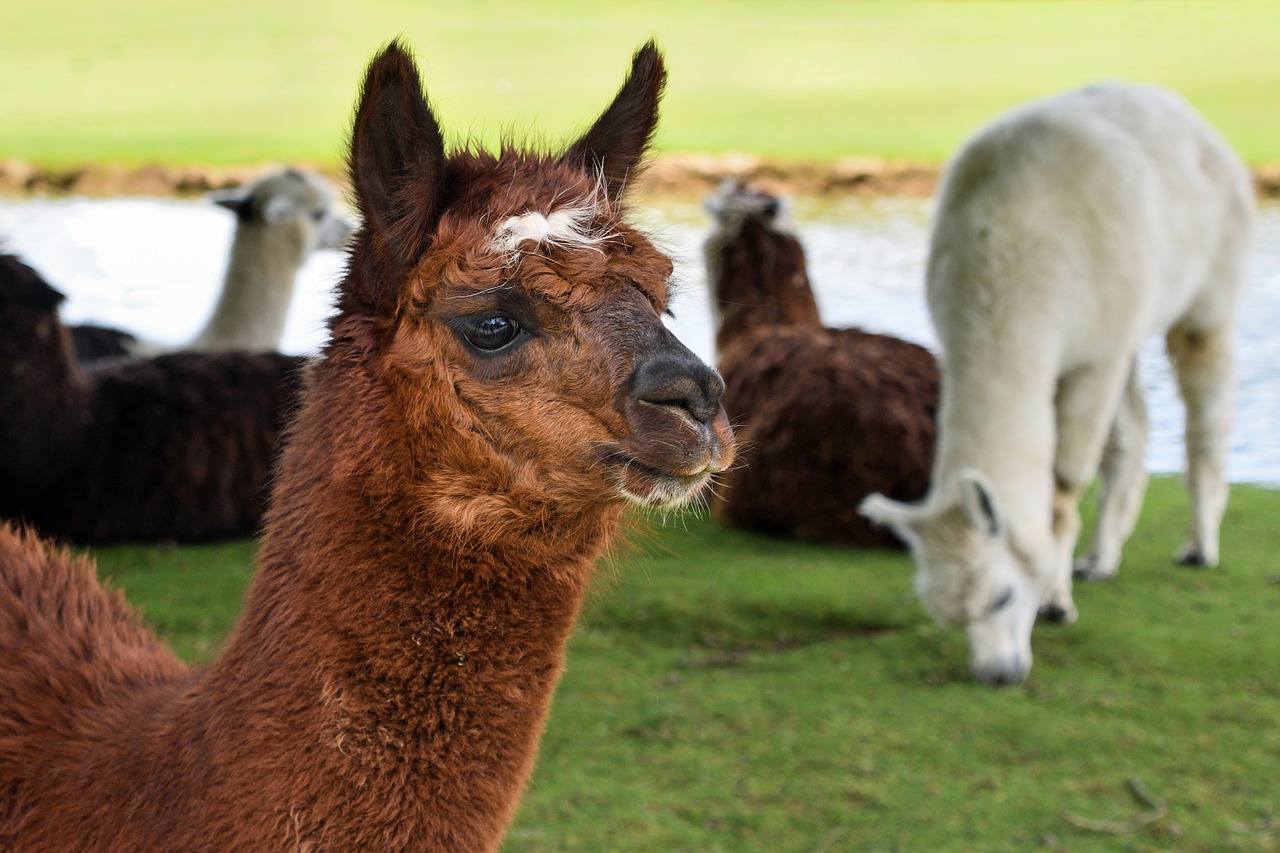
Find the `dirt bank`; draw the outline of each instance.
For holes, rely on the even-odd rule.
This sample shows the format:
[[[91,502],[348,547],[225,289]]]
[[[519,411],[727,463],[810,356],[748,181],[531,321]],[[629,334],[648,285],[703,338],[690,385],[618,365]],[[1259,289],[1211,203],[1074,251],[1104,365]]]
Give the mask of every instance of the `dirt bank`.
[[[697,154],[669,154],[654,158],[642,182],[642,192],[655,195],[704,194],[726,177],[746,177],[773,191],[793,195],[837,195],[846,194],[928,196],[935,190],[939,172],[938,165],[889,161],[871,158],[850,158],[828,163],[797,162],[766,159],[746,154],[707,155]],[[68,168],[45,168],[21,161],[0,161],[0,195],[70,194],[92,196],[190,196],[216,189],[239,185],[256,177],[271,166],[237,167],[88,165]],[[1280,165],[1254,168],[1255,184],[1261,197],[1280,197]],[[338,168],[306,166],[326,175],[338,185],[344,185],[345,176]]]

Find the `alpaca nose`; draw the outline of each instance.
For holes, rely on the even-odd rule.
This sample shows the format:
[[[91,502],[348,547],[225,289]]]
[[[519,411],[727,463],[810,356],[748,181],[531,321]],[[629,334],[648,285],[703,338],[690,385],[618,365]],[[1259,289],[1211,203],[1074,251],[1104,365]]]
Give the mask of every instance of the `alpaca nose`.
[[[1030,668],[1030,661],[1019,655],[1010,660],[979,663],[974,663],[971,668],[974,676],[978,681],[989,686],[1010,686],[1019,684],[1026,678]]]
[[[720,401],[725,385],[719,374],[687,350],[682,353],[666,353],[654,356],[640,365],[634,376],[632,394],[635,400],[657,406],[681,410],[703,425],[710,425],[720,411]]]

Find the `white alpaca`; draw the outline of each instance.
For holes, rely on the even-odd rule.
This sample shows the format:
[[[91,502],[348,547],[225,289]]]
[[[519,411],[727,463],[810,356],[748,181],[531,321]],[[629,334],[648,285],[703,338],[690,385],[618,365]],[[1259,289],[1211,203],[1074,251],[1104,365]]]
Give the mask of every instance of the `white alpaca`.
[[[309,254],[319,248],[340,249],[353,227],[335,208],[335,200],[327,183],[319,177],[289,169],[271,173],[243,187],[209,194],[215,203],[234,211],[238,219],[220,297],[208,322],[191,342],[175,345],[141,339],[126,331],[89,324],[70,326],[77,357],[83,362],[123,356],[150,357],[177,350],[226,351],[276,351],[280,346],[298,272]]]
[[[247,186],[212,195],[215,202],[235,212],[238,219],[223,287],[215,310],[201,332],[184,348],[208,351],[232,350],[269,351],[278,349],[283,333],[298,271],[311,251],[320,248],[339,249],[352,230],[351,224],[335,211],[333,194],[323,178],[289,169],[266,176]]]
[[[1143,454],[1148,425],[1135,361],[1140,344],[1149,334],[1164,333],[1187,411],[1187,482],[1194,507],[1182,563],[1216,565],[1227,489],[1222,472],[1232,401],[1231,331],[1254,205],[1249,173],[1222,138],[1173,93],[1153,88],[1105,83],[1027,105],[997,120],[967,144],[948,167],[939,199],[927,271],[927,302],[944,351],[939,440],[928,496],[914,507],[872,495],[860,507],[865,516],[890,526],[910,543],[918,566],[917,592],[936,618],[966,626],[976,678],[995,685],[1020,682],[1031,667],[1030,634],[1037,614],[1068,623],[1077,617],[1071,594],[1073,552],[1079,529],[1078,499],[1096,472],[1101,476],[1098,529],[1077,571],[1094,580],[1114,575],[1140,509],[1146,484]]]

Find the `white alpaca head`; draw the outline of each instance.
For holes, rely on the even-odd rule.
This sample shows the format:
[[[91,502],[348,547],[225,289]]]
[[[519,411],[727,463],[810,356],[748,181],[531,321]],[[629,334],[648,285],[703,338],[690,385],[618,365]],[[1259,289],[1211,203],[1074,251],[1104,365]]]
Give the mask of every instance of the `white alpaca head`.
[[[353,230],[351,223],[337,211],[334,194],[328,184],[319,176],[292,169],[286,169],[265,176],[245,186],[211,193],[210,198],[217,204],[235,212],[241,224],[275,229],[292,228],[301,235],[303,256],[316,249],[339,249]]]
[[[964,627],[970,644],[972,673],[987,684],[1015,684],[1025,679],[1032,661],[1030,638],[1052,562],[1021,544],[1013,533],[989,483],[979,471],[962,470],[949,489],[941,490],[923,505],[907,505],[876,494],[867,497],[858,509],[865,517],[889,527],[908,544],[917,564],[916,590],[925,608],[940,622]]]

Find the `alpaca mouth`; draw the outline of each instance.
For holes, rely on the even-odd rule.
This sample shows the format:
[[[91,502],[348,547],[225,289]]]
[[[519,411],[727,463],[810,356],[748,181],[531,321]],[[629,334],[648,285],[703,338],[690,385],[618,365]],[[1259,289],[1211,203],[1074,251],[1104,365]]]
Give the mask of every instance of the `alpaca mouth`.
[[[648,507],[675,507],[695,497],[711,480],[713,475],[725,471],[735,458],[736,443],[724,409],[717,405],[714,415],[706,420],[694,416],[687,406],[655,403],[642,400],[632,408],[632,436],[606,449],[603,460],[607,467],[615,472],[616,492],[632,503]]]
[[[621,467],[618,486],[619,492],[628,500],[639,505],[649,507],[674,507],[687,501],[699,492],[710,480],[714,471],[711,465],[695,473],[685,474],[662,470],[643,463],[632,457],[618,456],[612,460]]]

